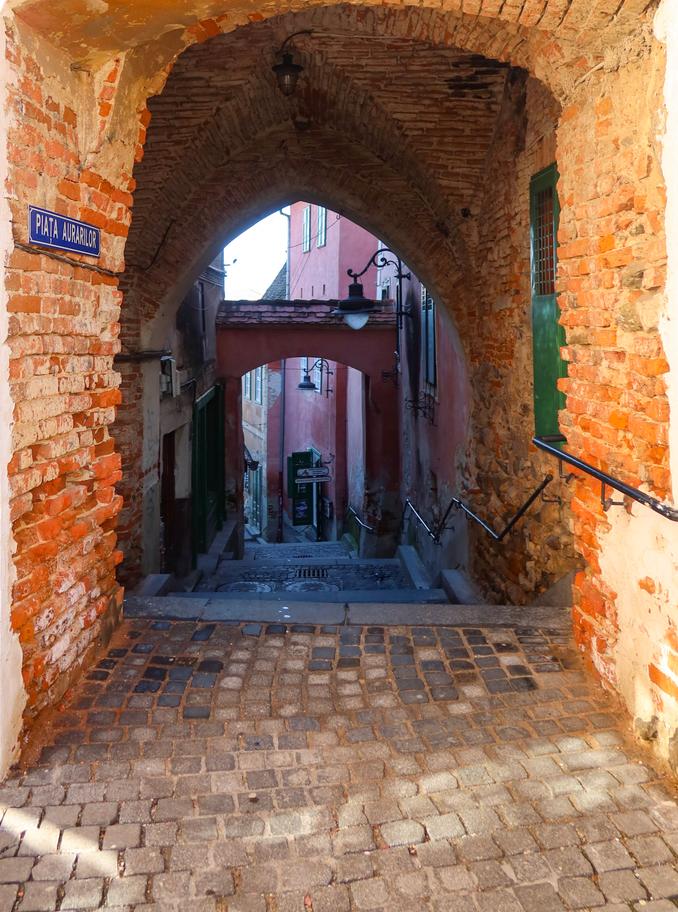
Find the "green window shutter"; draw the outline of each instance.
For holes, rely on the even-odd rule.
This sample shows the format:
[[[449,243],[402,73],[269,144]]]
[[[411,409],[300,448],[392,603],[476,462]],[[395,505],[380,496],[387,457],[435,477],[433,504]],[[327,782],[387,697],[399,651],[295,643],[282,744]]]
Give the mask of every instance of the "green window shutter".
[[[565,395],[556,388],[558,379],[567,375],[566,364],[560,356],[560,347],[565,344],[565,334],[559,323],[559,312],[556,296],[555,283],[557,268],[557,234],[559,215],[559,205],[556,187],[558,175],[555,163],[536,175],[531,179],[530,188],[531,277],[535,431],[537,436],[559,435],[558,413],[565,405]]]

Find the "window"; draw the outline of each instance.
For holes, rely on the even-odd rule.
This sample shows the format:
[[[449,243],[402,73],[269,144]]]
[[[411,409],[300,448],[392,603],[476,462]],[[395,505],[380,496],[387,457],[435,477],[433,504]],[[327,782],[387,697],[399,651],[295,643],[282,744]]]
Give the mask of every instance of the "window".
[[[311,248],[311,206],[307,206],[303,211],[302,216],[302,252],[309,252]]]
[[[254,371],[254,394],[253,398],[256,403],[261,404],[263,401],[263,367],[257,367]]]
[[[426,287],[421,285],[421,320],[422,342],[423,372],[425,383],[431,386],[435,386],[437,382],[436,341],[436,312],[434,299],[428,294]]]
[[[243,398],[248,399],[248,400],[252,398],[252,382],[251,372],[247,372],[243,377]]]
[[[559,205],[556,187],[558,176],[556,165],[552,165],[532,177],[530,190],[531,277],[535,431],[538,436],[559,435],[558,413],[565,405],[565,395],[556,388],[558,379],[566,376],[566,365],[560,357],[560,347],[565,344],[564,330],[560,325],[555,284],[557,268],[557,233],[559,214]]]
[[[326,245],[327,217],[327,210],[325,207],[319,206],[317,210],[317,247],[322,247]]]

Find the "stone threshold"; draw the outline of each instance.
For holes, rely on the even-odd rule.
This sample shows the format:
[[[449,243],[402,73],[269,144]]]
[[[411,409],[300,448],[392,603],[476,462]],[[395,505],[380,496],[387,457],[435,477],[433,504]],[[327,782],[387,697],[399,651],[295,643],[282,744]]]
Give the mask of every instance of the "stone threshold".
[[[497,605],[416,604],[380,603],[361,604],[348,602],[341,604],[322,602],[309,603],[299,602],[261,602],[247,598],[226,600],[208,597],[187,599],[180,597],[140,597],[130,595],[124,601],[125,618],[148,618],[168,620],[281,623],[285,624],[405,626],[498,627],[535,627],[570,631],[571,627],[571,616],[568,608]]]

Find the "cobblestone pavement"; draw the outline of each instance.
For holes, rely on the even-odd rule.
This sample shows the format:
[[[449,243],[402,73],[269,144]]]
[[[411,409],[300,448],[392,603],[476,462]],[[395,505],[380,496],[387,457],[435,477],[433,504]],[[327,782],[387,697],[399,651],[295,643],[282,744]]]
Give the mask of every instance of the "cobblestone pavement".
[[[624,737],[623,722],[612,700],[574,664],[566,636],[530,629],[380,628],[237,625],[138,620],[124,624],[106,657],[75,692],[35,765],[13,773],[0,789],[0,910],[189,910],[217,912],[541,912],[576,909],[670,911],[678,905],[678,812],[674,789]]]

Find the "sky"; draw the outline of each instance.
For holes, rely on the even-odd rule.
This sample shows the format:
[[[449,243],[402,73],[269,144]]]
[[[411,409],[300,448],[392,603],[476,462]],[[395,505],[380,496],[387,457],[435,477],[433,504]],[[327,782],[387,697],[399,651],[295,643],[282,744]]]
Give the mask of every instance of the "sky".
[[[231,300],[251,300],[261,298],[286,261],[288,240],[288,218],[277,212],[263,219],[232,241],[224,250],[224,261],[226,270],[225,297]]]

